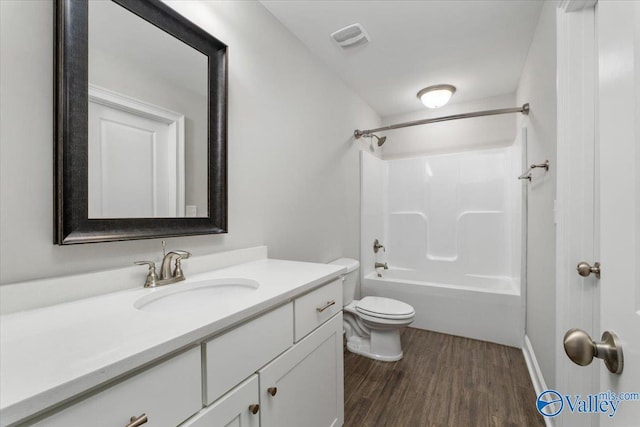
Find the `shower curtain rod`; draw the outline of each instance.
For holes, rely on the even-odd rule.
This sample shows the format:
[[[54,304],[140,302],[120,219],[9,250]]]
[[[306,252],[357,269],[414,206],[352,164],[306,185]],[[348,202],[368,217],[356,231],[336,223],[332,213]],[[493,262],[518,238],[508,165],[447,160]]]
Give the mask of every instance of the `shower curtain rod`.
[[[355,138],[367,137],[375,132],[391,130],[413,126],[433,123],[460,119],[477,117],[495,115],[514,113],[521,113],[525,115],[529,115],[529,103],[525,103],[522,107],[507,108],[481,111],[477,112],[458,114],[440,117],[436,118],[426,119],[395,124],[373,129],[361,130],[355,129],[354,134]]]

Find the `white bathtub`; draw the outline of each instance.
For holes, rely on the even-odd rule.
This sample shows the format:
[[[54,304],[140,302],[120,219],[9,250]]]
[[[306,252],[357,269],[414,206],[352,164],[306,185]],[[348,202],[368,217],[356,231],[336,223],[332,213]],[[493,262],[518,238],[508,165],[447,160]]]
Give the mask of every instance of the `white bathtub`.
[[[439,332],[517,347],[522,347],[524,331],[519,281],[503,278],[477,277],[477,286],[440,284],[416,279],[410,271],[392,268],[380,272],[384,276],[380,279],[375,271],[362,279],[362,294],[392,298],[411,304],[416,312],[415,320],[411,327]]]

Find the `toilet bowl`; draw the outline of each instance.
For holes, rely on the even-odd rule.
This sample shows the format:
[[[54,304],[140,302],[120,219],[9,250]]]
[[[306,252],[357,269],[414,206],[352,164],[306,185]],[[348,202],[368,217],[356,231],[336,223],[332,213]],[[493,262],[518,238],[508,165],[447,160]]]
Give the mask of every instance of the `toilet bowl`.
[[[343,276],[343,326],[347,344],[347,349],[352,352],[372,359],[392,362],[403,358],[399,329],[406,326],[412,323],[415,317],[415,312],[412,306],[403,302],[393,299],[371,296],[367,296],[359,300],[354,300],[356,280],[359,264],[357,260],[342,258],[330,263],[345,266],[348,272]]]

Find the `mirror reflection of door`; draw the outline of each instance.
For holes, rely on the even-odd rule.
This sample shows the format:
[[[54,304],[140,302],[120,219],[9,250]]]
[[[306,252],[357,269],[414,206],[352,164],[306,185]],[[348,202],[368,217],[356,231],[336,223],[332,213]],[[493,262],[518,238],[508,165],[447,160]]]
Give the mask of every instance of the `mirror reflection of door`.
[[[184,116],[102,89],[91,87],[89,93],[89,132],[88,137],[89,177],[89,218],[128,218],[185,217],[184,191]]]
[[[89,218],[167,218],[191,216],[208,217],[208,57],[204,54],[113,1],[89,0],[88,5],[88,75],[90,88],[89,117]],[[105,95],[108,102],[96,100],[95,91]],[[177,120],[174,116],[182,116],[179,126],[171,123]],[[176,126],[181,127],[179,136],[175,135]],[[157,111],[170,113],[167,117]]]

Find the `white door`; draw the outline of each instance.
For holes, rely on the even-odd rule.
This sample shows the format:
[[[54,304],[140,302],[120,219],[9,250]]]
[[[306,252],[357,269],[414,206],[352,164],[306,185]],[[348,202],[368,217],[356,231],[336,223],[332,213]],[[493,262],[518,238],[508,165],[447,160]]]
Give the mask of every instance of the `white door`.
[[[184,217],[184,116],[95,86],[90,86],[88,121],[88,192],[89,218]]]
[[[169,143],[168,125],[111,107],[90,102],[89,107],[89,218],[124,218],[170,216],[175,216],[175,203],[172,207],[165,181],[169,175],[165,172],[169,161],[167,150]],[[169,215],[170,208],[174,212]]]
[[[596,31],[598,43],[598,91],[597,95],[599,116],[598,154],[599,170],[596,174],[599,185],[599,232],[601,269],[600,290],[600,331],[613,331],[618,335],[623,351],[624,363],[621,375],[612,374],[602,365],[600,372],[600,392],[640,393],[640,1],[600,1],[596,7]],[[601,426],[640,426],[640,397],[635,401],[622,401],[614,417],[601,417]],[[598,341],[600,337],[592,337]]]
[[[605,426],[640,427],[640,400],[636,400],[640,389],[640,1],[601,0],[594,6],[595,1],[562,0],[558,16],[558,193],[559,201],[557,284],[557,318],[560,343],[554,390],[547,395],[556,402],[542,411],[555,426],[564,427]],[[562,337],[569,328],[581,328],[599,343],[604,331],[617,334],[623,354],[622,373],[611,373],[599,358],[586,367],[572,365],[562,348]],[[576,272],[576,262],[601,263],[601,277],[579,277]],[[610,403],[596,406],[594,396],[614,401],[615,411]],[[589,362],[591,351],[575,352],[589,356],[581,362]]]

